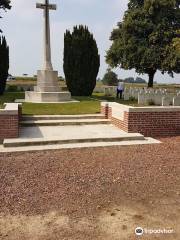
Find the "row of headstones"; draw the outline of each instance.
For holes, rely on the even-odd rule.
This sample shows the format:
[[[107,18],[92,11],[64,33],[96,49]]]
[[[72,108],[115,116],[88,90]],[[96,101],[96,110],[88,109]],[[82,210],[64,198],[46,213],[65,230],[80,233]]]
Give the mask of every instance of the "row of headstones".
[[[180,91],[176,89],[174,93],[169,93],[167,89],[158,89],[138,88],[125,88],[123,95],[125,101],[126,100],[134,99],[138,101],[138,104],[143,105],[152,105],[169,106],[171,105],[176,106],[180,106]],[[107,96],[114,96],[116,93],[117,87],[115,86],[110,86],[108,87],[99,87],[95,89],[95,92],[104,93],[106,97]]]
[[[135,88],[129,87],[131,88],[125,88],[123,95],[124,95],[125,99],[125,100],[129,100],[129,98],[135,98],[133,99],[138,100],[138,97],[139,93],[142,94],[155,94],[166,95],[167,93],[167,89],[156,89],[140,88]],[[115,86],[110,86],[106,87],[102,86],[104,87],[96,87],[94,92],[104,93],[107,96],[112,96],[116,94],[117,87]],[[178,94],[178,91],[177,92]]]
[[[126,99],[127,97],[128,99],[128,96],[133,98],[137,100],[138,100],[138,94],[141,93],[146,93],[147,95],[147,93],[151,94],[155,93],[160,94],[165,94],[167,93],[167,89],[158,89],[154,90],[156,89],[140,88],[135,88],[129,87],[131,88],[125,88],[124,93],[125,97],[127,95]],[[94,92],[99,93],[103,93],[107,96],[111,96],[115,95],[117,90],[117,86],[99,86],[101,87],[96,87],[94,91]]]
[[[180,106],[180,91],[177,90],[173,93],[168,93],[167,89],[133,89],[129,88],[131,89],[125,89],[124,94],[124,100],[128,100],[131,98],[138,100],[138,104],[143,105],[152,105],[169,106],[173,105],[174,106]]]
[[[174,106],[180,106],[180,93],[179,95],[169,94],[164,95],[152,94],[139,94],[138,97],[138,104],[149,104],[154,105],[169,106],[173,105]]]

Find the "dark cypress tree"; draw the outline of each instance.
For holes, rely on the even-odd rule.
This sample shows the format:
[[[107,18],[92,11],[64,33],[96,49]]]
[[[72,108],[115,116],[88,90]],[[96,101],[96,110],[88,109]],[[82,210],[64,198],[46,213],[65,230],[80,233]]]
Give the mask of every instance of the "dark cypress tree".
[[[80,27],[75,26],[72,33],[67,30],[64,36],[64,72],[67,86],[69,90],[73,96],[90,96],[92,93],[96,85],[96,78],[99,71],[100,63],[100,57],[98,53],[98,50],[96,42],[92,35],[86,26],[85,27],[81,25]]]
[[[6,11],[7,8],[8,10],[11,9],[11,4],[10,6],[11,1],[9,0],[0,0],[0,11],[1,9]],[[1,16],[0,14],[0,18],[3,18]],[[1,28],[0,31],[1,32],[2,32]]]
[[[0,37],[0,95],[3,95],[4,92],[6,87],[6,83],[8,75],[9,65],[9,47],[7,45],[5,37]]]

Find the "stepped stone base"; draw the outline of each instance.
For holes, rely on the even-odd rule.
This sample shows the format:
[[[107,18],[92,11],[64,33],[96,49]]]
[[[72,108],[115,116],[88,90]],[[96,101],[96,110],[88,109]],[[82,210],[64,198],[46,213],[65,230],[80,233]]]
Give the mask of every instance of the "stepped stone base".
[[[25,94],[25,102],[36,102],[43,103],[50,102],[62,102],[71,101],[71,96],[70,92],[40,92],[30,91],[26,91]]]
[[[60,90],[60,87],[58,81],[58,73],[57,71],[49,70],[38,70],[37,73],[37,85],[38,86],[34,87],[34,91],[26,91],[25,94],[25,102],[50,103],[71,101],[71,96],[70,92],[64,92]]]

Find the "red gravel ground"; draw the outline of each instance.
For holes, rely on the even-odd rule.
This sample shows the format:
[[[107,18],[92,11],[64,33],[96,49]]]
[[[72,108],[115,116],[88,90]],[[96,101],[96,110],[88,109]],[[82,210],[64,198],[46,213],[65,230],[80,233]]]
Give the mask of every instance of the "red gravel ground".
[[[144,234],[140,239],[150,239],[180,240],[180,137],[175,138],[165,139],[163,144],[135,146],[121,146],[100,148],[48,151],[42,152],[6,154],[0,154],[0,239],[11,240],[99,240],[134,240],[139,238],[135,236],[134,229],[138,226],[149,229],[166,229],[173,230],[173,234]]]

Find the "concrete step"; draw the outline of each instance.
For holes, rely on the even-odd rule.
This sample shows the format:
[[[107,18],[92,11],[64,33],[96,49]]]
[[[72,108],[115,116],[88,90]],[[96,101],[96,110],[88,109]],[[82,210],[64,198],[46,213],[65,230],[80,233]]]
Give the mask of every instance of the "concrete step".
[[[90,143],[106,142],[110,143],[115,142],[132,141],[145,140],[144,136],[140,134],[136,133],[131,133],[133,134],[120,134],[119,136],[113,137],[92,137],[82,138],[78,137],[69,139],[57,137],[39,138],[25,138],[9,139],[5,139],[3,143],[3,145],[5,148],[12,147],[17,147],[34,146],[51,145],[60,144],[58,145],[65,144]]]
[[[105,124],[109,124],[111,123],[110,120],[104,119],[74,119],[70,120],[29,120],[21,121],[21,126],[25,127],[40,126],[65,126],[86,125],[90,125]]]
[[[26,146],[14,147],[5,147],[2,145],[0,145],[0,152],[9,153],[19,152],[40,151],[51,150],[66,149],[70,150],[75,148],[77,149],[78,148],[82,149],[83,148],[88,148],[105,147],[120,146],[139,145],[156,144],[160,144],[161,142],[155,139],[151,138],[146,138],[143,140],[134,140],[128,141],[110,142],[98,142],[82,143],[64,144],[45,145],[29,146],[31,145]]]
[[[70,120],[87,119],[104,119],[104,115],[100,114],[83,114],[79,115],[23,115],[22,118],[23,121],[40,120]]]

